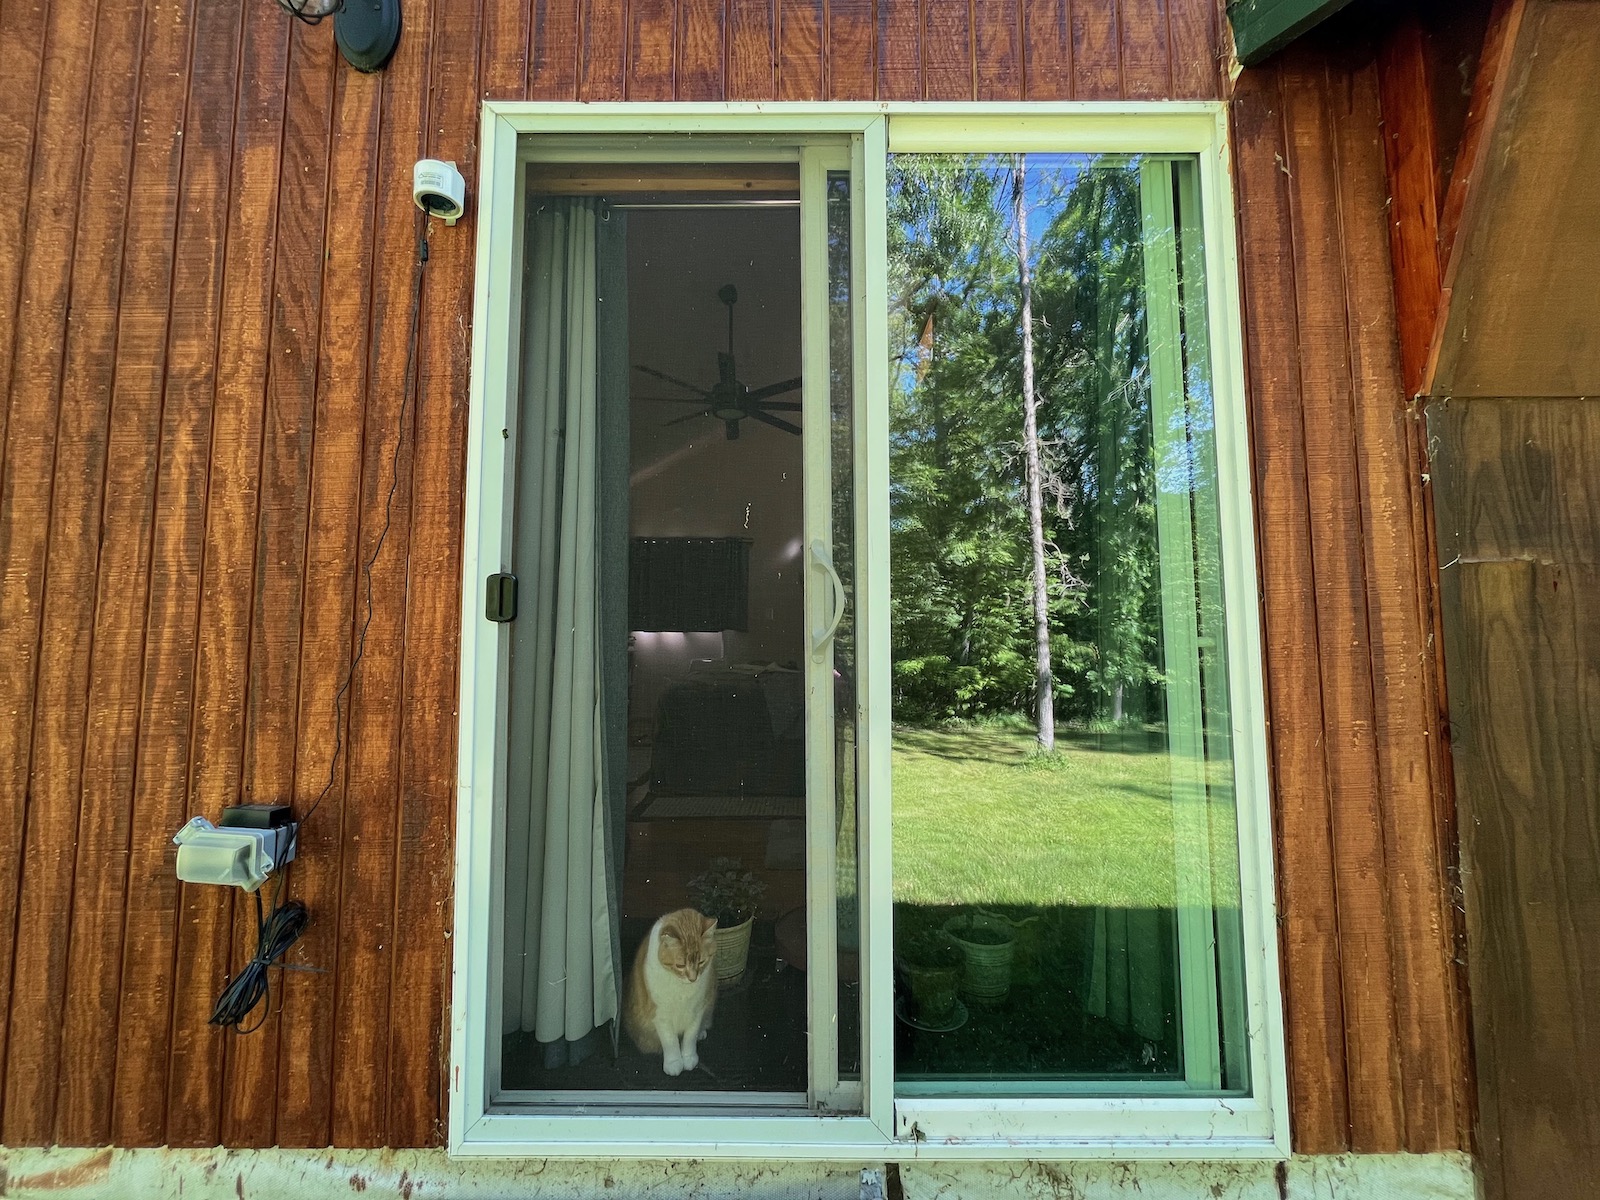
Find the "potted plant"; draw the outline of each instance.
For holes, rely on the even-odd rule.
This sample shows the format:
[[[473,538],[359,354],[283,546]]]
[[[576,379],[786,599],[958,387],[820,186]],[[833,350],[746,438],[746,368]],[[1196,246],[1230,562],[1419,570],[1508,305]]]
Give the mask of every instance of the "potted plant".
[[[968,997],[982,1001],[999,1001],[1009,993],[1015,949],[1015,936],[1010,926],[1002,919],[982,914],[953,916],[943,927],[965,955],[965,971],[962,989]]]
[[[726,985],[739,979],[746,969],[753,921],[760,902],[766,891],[766,884],[744,868],[741,859],[720,857],[712,859],[707,869],[689,880],[687,886],[693,905],[705,915],[715,919],[716,966],[719,985]]]
[[[952,938],[938,928],[926,928],[913,933],[902,941],[898,948],[902,968],[916,1005],[916,1016],[930,1025],[937,1025],[947,1019],[955,1007],[957,988],[965,970],[965,957]]]

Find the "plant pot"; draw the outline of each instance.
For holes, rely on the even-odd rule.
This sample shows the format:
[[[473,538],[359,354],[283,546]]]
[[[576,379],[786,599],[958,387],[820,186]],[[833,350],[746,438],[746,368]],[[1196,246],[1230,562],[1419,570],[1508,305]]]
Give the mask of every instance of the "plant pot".
[[[966,965],[962,983],[962,993],[975,1000],[991,1003],[1005,998],[1011,985],[1013,961],[1015,954],[1015,937],[1007,922],[991,916],[976,915],[952,917],[943,927],[965,955]]]
[[[965,969],[960,966],[929,966],[912,963],[903,963],[903,968],[913,997],[917,1006],[916,1015],[927,1022],[936,1023],[946,1019],[955,1007],[957,990]]]
[[[977,916],[1000,922],[1012,932],[1014,944],[1014,954],[1012,968],[1012,983],[1028,987],[1037,984],[1042,977],[1045,935],[1044,916],[1037,914],[1018,919],[980,909]]]
[[[726,986],[738,980],[746,969],[753,925],[753,917],[747,919],[741,924],[730,927],[717,926],[713,933],[716,949],[715,958],[718,986]]]

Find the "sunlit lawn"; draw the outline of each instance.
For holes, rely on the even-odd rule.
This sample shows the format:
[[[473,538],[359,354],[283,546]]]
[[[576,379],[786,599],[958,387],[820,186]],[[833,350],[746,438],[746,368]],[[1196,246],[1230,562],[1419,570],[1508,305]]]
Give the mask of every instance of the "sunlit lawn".
[[[1158,741],[1062,731],[1055,760],[1035,760],[1033,735],[1022,727],[981,726],[936,729],[902,728],[895,732],[893,759],[894,893],[896,901],[922,906],[975,905],[1166,907],[1174,904],[1174,864],[1169,762]]]

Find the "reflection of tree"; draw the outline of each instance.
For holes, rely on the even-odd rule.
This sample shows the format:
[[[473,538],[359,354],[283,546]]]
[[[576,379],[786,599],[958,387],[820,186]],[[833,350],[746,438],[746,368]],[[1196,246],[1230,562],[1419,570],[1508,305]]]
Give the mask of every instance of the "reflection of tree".
[[[913,720],[1033,710],[1037,691],[1033,567],[1025,429],[1024,328],[1031,330],[1037,408],[1041,543],[1055,710],[1073,719],[1148,717],[1160,628],[1138,171],[1132,163],[1041,158],[969,160],[901,156],[892,161],[890,179],[892,522],[896,712]],[[1018,247],[1026,247],[1033,319],[1024,327]]]

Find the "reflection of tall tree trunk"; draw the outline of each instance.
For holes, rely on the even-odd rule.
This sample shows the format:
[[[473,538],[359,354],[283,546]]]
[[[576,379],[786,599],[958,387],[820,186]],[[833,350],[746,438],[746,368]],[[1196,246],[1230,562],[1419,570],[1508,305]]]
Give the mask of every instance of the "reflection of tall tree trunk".
[[[1114,410],[1116,397],[1114,368],[1116,305],[1109,269],[1102,250],[1112,199],[1110,189],[1102,181],[1097,189],[1095,248],[1091,261],[1096,279],[1096,336],[1095,354],[1097,411],[1095,423],[1097,435],[1096,478],[1097,602],[1098,646],[1104,687],[1109,694],[1111,720],[1120,721],[1123,714],[1123,680],[1112,675],[1124,669],[1120,654],[1122,593],[1112,535],[1116,525],[1119,415]]]
[[[1024,445],[1033,569],[1033,604],[1035,617],[1037,738],[1041,750],[1049,752],[1055,747],[1053,687],[1043,525],[1041,470],[1033,349],[1032,298],[1025,188],[1025,156],[1017,155],[1013,184],[1021,300],[1022,378],[1024,421]]]

